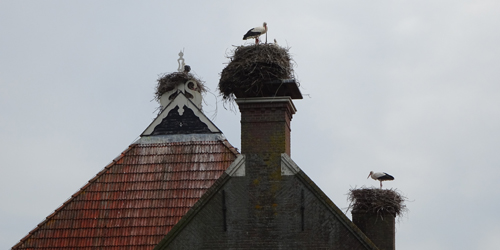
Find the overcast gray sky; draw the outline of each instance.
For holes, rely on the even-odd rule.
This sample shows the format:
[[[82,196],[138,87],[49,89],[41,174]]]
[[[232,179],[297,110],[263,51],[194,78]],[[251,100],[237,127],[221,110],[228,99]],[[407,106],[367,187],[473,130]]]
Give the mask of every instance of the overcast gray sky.
[[[389,172],[397,180],[383,184],[387,188],[397,188],[411,200],[407,204],[410,212],[397,223],[396,244],[398,249],[417,250],[498,249],[500,233],[500,135],[500,2],[483,0],[359,1],[123,1],[19,1],[1,0],[0,9],[0,249],[9,249],[132,143],[155,117],[154,89],[158,74],[176,71],[178,52],[184,48],[184,57],[194,73],[205,81],[211,92],[205,96],[204,110],[235,147],[240,147],[239,112],[224,108],[217,90],[220,73],[228,61],[226,56],[234,46],[245,44],[241,39],[246,30],[268,22],[268,40],[276,39],[280,45],[288,46],[296,64],[295,71],[305,98],[294,102],[298,110],[292,121],[292,158],[341,209],[347,208],[346,194],[351,187],[378,186],[376,181],[366,179],[370,170]]]

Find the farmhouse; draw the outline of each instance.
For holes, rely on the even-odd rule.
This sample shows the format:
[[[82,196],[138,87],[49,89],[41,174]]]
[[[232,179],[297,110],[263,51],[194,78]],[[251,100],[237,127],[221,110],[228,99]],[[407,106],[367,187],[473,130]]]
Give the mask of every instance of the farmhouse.
[[[226,86],[219,86],[222,93],[227,93],[227,98],[235,101],[241,113],[241,152],[234,148],[217,127],[202,111],[203,83],[192,76],[186,66],[179,71],[165,76],[158,87],[157,96],[163,110],[142,133],[139,139],[133,143],[67,201],[58,208],[11,249],[101,249],[105,250],[124,249],[138,250],[157,249],[394,249],[394,215],[377,220],[376,215],[360,216],[359,228],[343,213],[293,161],[290,154],[291,120],[296,111],[294,101],[302,99],[302,95],[294,78],[268,77],[262,74],[245,89],[236,88],[238,72],[223,72]],[[256,68],[274,67],[271,62],[257,62]],[[274,45],[253,45],[248,47],[268,46],[272,51]]]

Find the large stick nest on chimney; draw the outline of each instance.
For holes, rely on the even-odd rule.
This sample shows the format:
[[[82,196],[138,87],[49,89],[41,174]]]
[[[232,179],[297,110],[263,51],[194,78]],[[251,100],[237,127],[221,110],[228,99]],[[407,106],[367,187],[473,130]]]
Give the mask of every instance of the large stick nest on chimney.
[[[225,101],[235,100],[235,93],[243,93],[245,97],[256,97],[262,95],[262,86],[267,82],[293,78],[292,60],[289,54],[289,49],[281,47],[276,44],[258,44],[247,46],[239,46],[234,49],[233,54],[228,56],[231,61],[222,71],[218,88]]]
[[[405,202],[407,198],[401,194],[395,189],[364,188],[358,189],[349,189],[348,199],[350,203],[347,210],[352,210],[353,213],[373,213],[379,215],[388,214],[392,214],[396,216],[399,216],[408,211]]]
[[[186,82],[190,80],[196,82],[198,85],[197,92],[203,93],[207,91],[203,81],[195,77],[193,74],[185,72],[174,72],[172,73],[167,73],[160,75],[157,80],[157,84],[155,94],[155,98],[158,102],[162,95],[167,92],[172,90],[179,85]]]

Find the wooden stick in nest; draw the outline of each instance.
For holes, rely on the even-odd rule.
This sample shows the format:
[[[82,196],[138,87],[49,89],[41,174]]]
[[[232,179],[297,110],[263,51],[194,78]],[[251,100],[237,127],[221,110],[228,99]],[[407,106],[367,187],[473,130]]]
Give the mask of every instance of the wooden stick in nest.
[[[395,189],[364,188],[358,189],[349,189],[348,199],[350,203],[347,210],[352,210],[353,213],[359,212],[366,213],[374,213],[378,215],[385,214],[392,214],[396,216],[400,216],[402,214],[407,212],[407,208],[405,204],[407,198],[401,194]]]

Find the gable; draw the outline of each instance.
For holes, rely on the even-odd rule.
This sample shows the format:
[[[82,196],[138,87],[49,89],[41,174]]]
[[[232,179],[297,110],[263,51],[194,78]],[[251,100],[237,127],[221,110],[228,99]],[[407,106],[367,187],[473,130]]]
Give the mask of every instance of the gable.
[[[157,135],[180,134],[203,133],[212,133],[212,132],[207,125],[201,121],[199,117],[195,115],[193,110],[188,108],[185,106],[182,107],[183,111],[181,116],[179,106],[175,106],[167,115],[154,129],[151,135]]]
[[[274,181],[266,182],[248,173],[235,175],[241,167],[247,168],[263,163],[260,159],[247,155],[240,156],[228,170],[214,185],[156,247],[155,249],[295,249],[378,249],[307,176],[287,155],[283,154],[281,158],[282,172],[280,177],[272,177]]]
[[[162,111],[140,136],[179,134],[210,133],[222,133],[203,113],[192,101],[187,98],[183,92],[177,92],[174,98]]]

